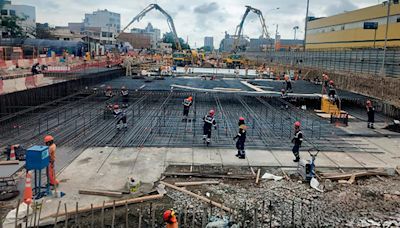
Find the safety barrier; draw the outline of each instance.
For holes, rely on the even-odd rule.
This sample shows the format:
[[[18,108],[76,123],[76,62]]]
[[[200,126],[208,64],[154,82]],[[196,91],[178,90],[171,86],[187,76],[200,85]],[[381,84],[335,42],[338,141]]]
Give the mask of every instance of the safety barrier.
[[[46,78],[41,74],[37,74],[37,75],[21,77],[17,78],[2,80],[0,78],[0,95],[24,90],[29,89],[31,89],[47,85],[54,83],[54,80],[51,78]]]

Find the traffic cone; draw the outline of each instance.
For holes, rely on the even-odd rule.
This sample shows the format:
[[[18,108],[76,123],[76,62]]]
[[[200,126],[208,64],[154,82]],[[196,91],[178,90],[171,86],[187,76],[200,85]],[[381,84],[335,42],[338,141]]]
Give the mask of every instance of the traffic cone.
[[[32,190],[31,175],[29,171],[27,171],[26,176],[26,180],[24,192],[24,199],[23,197],[24,203],[28,204],[28,205],[32,203],[32,199],[33,195]]]
[[[15,150],[15,146],[13,145],[11,145],[10,156],[9,155],[10,159],[11,160],[16,160]]]

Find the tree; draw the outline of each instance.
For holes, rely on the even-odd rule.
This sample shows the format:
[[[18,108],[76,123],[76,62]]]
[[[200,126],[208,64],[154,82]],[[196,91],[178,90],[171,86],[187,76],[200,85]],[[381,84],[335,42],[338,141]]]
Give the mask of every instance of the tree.
[[[20,22],[24,20],[24,19],[17,16],[10,16],[4,17],[5,16],[1,17],[1,25],[3,28],[3,32],[6,36],[11,38],[18,37],[24,37],[25,35],[23,28],[20,26]]]
[[[163,42],[166,43],[171,43],[172,45],[172,49],[176,50],[177,49],[173,33],[172,32],[168,32],[163,35]],[[190,46],[186,43],[185,42],[182,38],[178,38],[181,46],[183,50],[184,49],[190,49]]]
[[[199,51],[202,50],[205,52],[211,52],[212,50],[210,46],[205,46],[198,48]]]
[[[51,28],[49,27],[47,23],[42,24],[40,23],[36,23],[36,38],[39,39],[55,39],[51,32]]]

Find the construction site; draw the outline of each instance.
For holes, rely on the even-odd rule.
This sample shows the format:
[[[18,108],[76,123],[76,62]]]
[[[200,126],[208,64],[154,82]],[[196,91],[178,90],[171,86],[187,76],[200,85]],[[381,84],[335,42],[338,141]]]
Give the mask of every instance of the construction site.
[[[244,21],[249,13],[254,13],[261,20],[263,38],[270,39],[261,10],[248,5],[236,29],[232,52],[219,54],[182,49],[172,17],[159,5],[151,4],[128,23],[121,33],[153,9],[164,15],[174,37],[175,53],[166,54],[132,50],[125,53],[113,50],[103,56],[70,57],[70,61],[64,64],[61,57],[40,57],[33,59],[6,60],[1,70],[0,89],[0,212],[2,227],[237,227],[400,227],[400,91],[399,68],[400,53],[397,49],[341,50],[330,52],[307,51],[289,52],[272,50],[267,44],[261,52],[245,52],[240,45]],[[386,76],[379,74],[380,56],[391,55],[386,60]],[[40,72],[30,72],[32,63],[47,64]],[[363,62],[352,61],[355,52],[362,53]],[[392,6],[396,13],[400,8],[394,1]],[[18,69],[9,69],[14,64],[18,65]]]

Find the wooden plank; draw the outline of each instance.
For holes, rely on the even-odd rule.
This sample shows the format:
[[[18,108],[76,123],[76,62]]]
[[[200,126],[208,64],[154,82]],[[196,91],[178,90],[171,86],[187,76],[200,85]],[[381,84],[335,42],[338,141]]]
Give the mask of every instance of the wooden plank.
[[[218,184],[221,182],[217,181],[200,181],[196,182],[175,182],[174,186],[181,186],[179,187],[186,186],[194,186],[198,185],[213,184]]]
[[[153,195],[142,197],[117,201],[115,202],[115,206],[122,206],[126,204],[140,203],[151,200],[161,199],[164,196],[160,194],[156,194],[158,195]],[[113,202],[109,202],[101,205],[99,205],[93,206],[93,210],[98,210],[103,208],[109,208],[113,207]],[[85,207],[78,210],[78,213],[87,212],[91,211],[92,209],[92,207]],[[70,211],[66,212],[58,215],[61,216],[70,215],[76,213],[75,209]],[[51,214],[47,216],[42,218],[44,220],[48,218],[55,217],[55,214]]]
[[[259,180],[261,169],[258,169],[255,183],[258,184],[259,182]]]
[[[397,174],[400,175],[400,166],[397,166],[395,170],[396,170]]]
[[[322,172],[322,179],[330,179],[334,180],[347,179],[351,178],[354,174],[354,177],[359,178],[357,177],[374,176],[378,175],[383,176],[388,176],[388,173],[384,171],[364,171],[362,172],[348,173],[338,174],[334,174],[324,175]]]
[[[217,174],[213,174],[195,173],[181,173],[167,172],[162,174],[165,176],[188,176],[204,178],[217,178],[236,179],[245,179],[243,180],[253,179],[256,177],[252,175],[231,175]]]
[[[160,181],[160,183],[165,185],[166,186],[181,192],[185,193],[194,197],[207,203],[222,209],[228,212],[233,212],[233,210],[232,209],[221,204],[211,200],[203,196],[198,195],[192,192],[182,188],[176,186],[166,182]]]
[[[115,197],[122,197],[122,194],[124,193],[120,192],[107,191],[95,190],[81,189],[77,192],[79,192],[79,194],[92,195],[104,196]]]
[[[0,161],[0,165],[12,165],[19,164],[19,161],[17,160],[10,160],[8,161]]]

